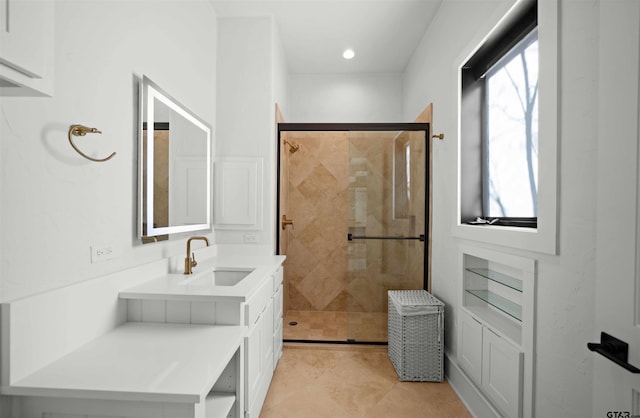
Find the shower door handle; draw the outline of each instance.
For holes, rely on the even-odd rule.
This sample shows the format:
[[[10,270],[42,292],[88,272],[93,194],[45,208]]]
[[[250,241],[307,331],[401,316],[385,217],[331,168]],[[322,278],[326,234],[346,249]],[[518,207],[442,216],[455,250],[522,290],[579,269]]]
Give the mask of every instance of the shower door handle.
[[[283,231],[284,230],[285,230],[287,225],[291,225],[292,229],[294,229],[293,219],[288,219],[287,220],[286,215],[282,215],[281,226]]]
[[[348,241],[359,240],[418,240],[424,242],[426,238],[424,234],[422,234],[416,237],[398,237],[376,236],[355,236],[348,232],[347,237]]]

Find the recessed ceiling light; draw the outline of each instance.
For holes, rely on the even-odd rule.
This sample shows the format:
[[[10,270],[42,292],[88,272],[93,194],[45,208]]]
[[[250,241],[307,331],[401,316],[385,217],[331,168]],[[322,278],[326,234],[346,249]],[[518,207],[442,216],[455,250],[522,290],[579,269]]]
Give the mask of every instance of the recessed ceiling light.
[[[350,49],[346,49],[343,53],[343,57],[346,59],[351,59],[355,56],[355,52],[352,49],[348,48]]]

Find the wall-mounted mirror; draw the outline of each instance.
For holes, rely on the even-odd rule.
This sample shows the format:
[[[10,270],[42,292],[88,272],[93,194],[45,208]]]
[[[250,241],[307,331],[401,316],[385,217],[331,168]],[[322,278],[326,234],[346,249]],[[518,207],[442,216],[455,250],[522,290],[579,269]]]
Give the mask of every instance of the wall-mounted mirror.
[[[144,244],[168,239],[170,234],[207,230],[211,229],[211,152],[212,146],[211,127],[205,122],[165,92],[147,77],[143,77],[140,88],[139,177],[139,215],[138,236]]]

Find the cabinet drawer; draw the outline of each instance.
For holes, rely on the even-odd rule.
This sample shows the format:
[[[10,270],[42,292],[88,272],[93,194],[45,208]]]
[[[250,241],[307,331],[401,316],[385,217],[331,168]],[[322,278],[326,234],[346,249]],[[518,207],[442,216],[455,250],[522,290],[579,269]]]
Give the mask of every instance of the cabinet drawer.
[[[283,317],[283,289],[281,285],[277,290],[274,296],[274,310],[273,314],[274,322],[274,329],[282,325]]]
[[[245,324],[250,327],[252,327],[266,306],[270,301],[273,294],[273,276],[270,275],[265,279],[256,292],[246,304],[245,307]]]
[[[274,293],[276,292],[279,287],[283,284],[283,267],[279,267],[273,274],[274,281],[273,282],[273,289]]]

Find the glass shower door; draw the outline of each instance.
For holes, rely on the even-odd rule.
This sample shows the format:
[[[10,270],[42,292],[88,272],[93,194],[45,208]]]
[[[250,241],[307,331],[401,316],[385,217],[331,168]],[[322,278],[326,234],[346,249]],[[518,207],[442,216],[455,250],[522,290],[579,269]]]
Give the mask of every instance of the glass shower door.
[[[427,211],[428,171],[427,163],[428,149],[428,133],[425,129],[414,131],[349,131],[348,244],[348,279],[347,340],[359,342],[387,342],[387,290],[425,289],[426,280]]]

